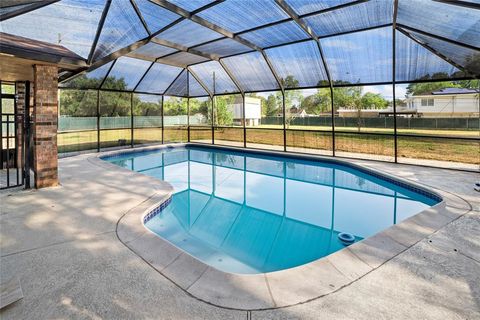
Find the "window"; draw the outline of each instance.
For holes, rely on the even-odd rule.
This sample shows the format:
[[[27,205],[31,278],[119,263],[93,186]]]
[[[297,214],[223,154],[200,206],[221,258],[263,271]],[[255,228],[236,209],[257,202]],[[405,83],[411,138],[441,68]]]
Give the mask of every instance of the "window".
[[[421,99],[421,106],[434,106],[434,99]]]

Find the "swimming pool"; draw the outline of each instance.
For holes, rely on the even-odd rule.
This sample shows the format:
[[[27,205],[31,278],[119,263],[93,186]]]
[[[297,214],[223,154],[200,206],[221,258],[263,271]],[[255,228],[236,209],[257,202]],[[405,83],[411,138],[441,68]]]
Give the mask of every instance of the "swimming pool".
[[[195,146],[186,146],[120,154],[102,158],[114,164],[169,182],[174,187],[174,193],[169,204],[144,220],[145,226],[153,232],[203,262],[225,272],[251,274],[275,271],[295,267],[318,259],[345,247],[338,236],[341,232],[354,235],[356,241],[366,238],[439,202],[438,198],[425,192],[418,192],[406,185],[336,162],[303,160],[294,158]]]

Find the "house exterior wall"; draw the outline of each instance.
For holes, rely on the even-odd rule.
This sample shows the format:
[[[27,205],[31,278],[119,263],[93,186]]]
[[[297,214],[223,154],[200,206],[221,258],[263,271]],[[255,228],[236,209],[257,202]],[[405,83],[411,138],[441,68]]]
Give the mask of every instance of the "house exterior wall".
[[[475,114],[479,114],[479,99],[478,94],[463,94],[461,95],[433,95],[415,96],[408,99],[407,104],[409,109],[416,109],[418,113],[430,114],[450,114],[455,113],[468,115],[470,113]],[[431,106],[422,106],[422,99],[433,99],[435,105]]]
[[[248,121],[248,119],[257,120],[251,122],[258,124],[261,117],[261,100],[256,98],[245,97],[245,117]],[[233,113],[234,120],[243,120],[243,113],[242,111],[243,105],[242,101],[237,101],[233,105],[229,106],[229,110]]]
[[[257,120],[261,118],[261,107],[260,100],[258,100],[258,103],[254,103],[246,101],[245,106],[245,118],[248,119],[257,119]]]

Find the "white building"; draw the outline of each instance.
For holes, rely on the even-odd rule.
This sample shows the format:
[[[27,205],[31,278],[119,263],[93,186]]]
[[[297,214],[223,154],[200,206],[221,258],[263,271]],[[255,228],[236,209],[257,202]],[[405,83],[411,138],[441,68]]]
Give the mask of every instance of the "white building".
[[[291,107],[288,111],[290,117],[301,118],[307,117],[309,116],[305,110],[301,108],[294,106],[295,107]]]
[[[251,97],[245,97],[245,121],[246,119],[245,126],[257,126],[260,124],[261,116],[261,101],[259,98]],[[233,115],[233,120],[236,125],[243,125],[243,114],[242,110],[243,106],[243,102],[241,96],[235,100],[233,105],[228,106],[229,110]]]
[[[458,117],[478,117],[480,111],[479,94],[479,90],[460,88],[447,88],[439,90],[426,94],[410,96],[406,100],[406,108],[409,110],[414,111],[418,114],[425,117],[432,116],[443,116],[452,115]]]

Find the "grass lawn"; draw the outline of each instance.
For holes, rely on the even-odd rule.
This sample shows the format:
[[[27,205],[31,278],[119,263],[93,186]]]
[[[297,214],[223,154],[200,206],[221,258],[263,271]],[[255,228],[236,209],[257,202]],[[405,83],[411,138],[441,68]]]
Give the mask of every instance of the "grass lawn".
[[[473,164],[480,164],[480,140],[469,141],[457,139],[398,137],[398,156],[407,158],[449,161]],[[335,143],[337,151],[372,154],[373,155],[394,156],[394,136],[374,135],[362,135],[343,133],[335,133]],[[328,130],[328,127],[307,127],[309,131],[287,131],[287,147],[294,147],[315,149],[332,150],[332,138],[330,132],[317,132],[311,130]],[[67,152],[92,149],[96,149],[97,137],[97,131],[76,131],[59,133],[58,138],[59,152]],[[279,130],[282,126],[261,126],[262,129],[254,128],[247,128],[247,143],[253,143],[283,146],[283,131]],[[129,145],[131,140],[130,129],[120,129],[116,130],[102,130],[100,134],[101,147],[109,147],[118,146],[122,143]],[[134,144],[145,144],[161,142],[162,132],[161,128],[143,128],[134,130]],[[215,128],[215,139],[243,142],[243,128],[239,127]],[[475,131],[465,131],[443,130],[439,131],[427,130],[398,130],[402,133],[428,135],[433,133],[438,135],[478,137],[479,133]],[[184,142],[188,139],[187,130],[173,127],[164,128],[165,142]],[[197,127],[190,130],[191,140],[211,140],[211,127]],[[393,132],[385,129],[372,129],[362,132],[379,133]],[[357,132],[356,128],[335,128],[340,131]],[[290,127],[290,129],[297,129],[306,130],[305,127]]]
[[[425,129],[407,129],[397,128],[397,133],[406,134],[428,135],[447,136],[470,137],[475,137],[480,138],[480,134],[479,130],[449,130],[443,129],[439,130]],[[328,131],[332,129],[330,126],[290,126],[286,129],[299,130]],[[393,135],[394,129],[392,128],[367,128],[363,127],[365,128],[360,128],[360,132],[377,133],[392,133]],[[358,127],[344,127],[336,126],[335,131],[355,132],[359,132]],[[260,128],[282,129],[283,127],[279,125],[261,125]]]

